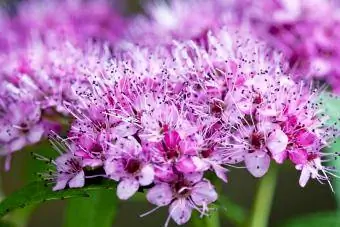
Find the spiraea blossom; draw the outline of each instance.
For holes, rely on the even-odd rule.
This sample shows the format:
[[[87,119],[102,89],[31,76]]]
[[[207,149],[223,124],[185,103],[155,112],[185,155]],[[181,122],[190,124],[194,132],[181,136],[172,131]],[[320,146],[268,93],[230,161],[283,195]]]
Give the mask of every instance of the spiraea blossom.
[[[55,43],[51,38],[49,44],[40,40],[32,43],[25,48],[19,49],[8,54],[0,53],[1,76],[0,85],[1,89],[0,93],[1,107],[1,126],[7,130],[1,130],[2,138],[0,139],[1,155],[9,156],[14,152],[20,150],[26,145],[35,143],[46,137],[50,130],[57,131],[67,126],[69,113],[66,109],[66,104],[70,104],[77,105],[77,95],[72,91],[72,86],[79,85],[84,89],[89,85],[86,76],[87,72],[83,67],[91,68],[92,73],[102,66],[97,62],[101,60],[105,61],[110,54],[108,48],[99,47],[96,43],[89,42],[86,48],[77,48],[67,41],[60,43]],[[34,140],[31,135],[35,135]]]
[[[174,41],[192,40],[204,44],[206,39],[207,31],[218,29],[222,25],[228,24],[232,25],[237,21],[233,19],[233,15],[230,11],[232,1],[213,0],[185,1],[178,0],[168,1],[161,0],[159,1],[152,1],[145,6],[146,15],[139,15],[133,20],[131,22],[126,32],[127,39],[132,42],[152,47],[155,43],[162,44],[170,44]]]
[[[197,210],[203,215],[209,215],[209,205],[218,199],[217,191],[211,182],[205,178],[205,174],[212,173],[223,182],[228,182],[228,172],[233,166],[244,167],[255,177],[262,177],[268,170],[272,161],[281,164],[287,160],[301,172],[300,184],[303,188],[311,177],[321,181],[329,181],[328,174],[332,175],[333,168],[323,165],[333,154],[326,154],[322,151],[338,134],[337,128],[325,125],[327,119],[317,98],[318,91],[308,84],[294,82],[285,72],[286,65],[280,54],[274,52],[261,42],[254,40],[247,31],[222,28],[217,32],[207,32],[207,45],[202,46],[194,41],[186,41],[150,49],[146,47],[128,45],[114,52],[116,57],[107,61],[102,68],[92,74],[90,68],[86,77],[89,86],[85,89],[79,85],[71,86],[78,98],[78,105],[66,104],[66,108],[75,119],[72,125],[67,138],[62,140],[69,142],[68,156],[79,160],[77,165],[67,166],[63,163],[60,168],[67,169],[68,175],[57,173],[55,190],[60,190],[67,186],[67,181],[70,187],[83,187],[81,179],[94,176],[82,175],[81,168],[92,171],[102,170],[100,176],[117,182],[117,196],[124,200],[129,199],[139,190],[147,190],[147,200],[158,208],[169,206],[169,216],[166,226],[172,218],[177,224],[184,224],[189,220],[193,210]]]
[[[236,1],[237,7],[242,19],[247,21],[251,24],[254,31],[262,38],[271,45],[284,53],[288,59],[290,65],[290,69],[294,71],[294,74],[297,79],[307,79],[312,76],[314,78],[327,81],[335,92],[339,92],[339,68],[337,63],[339,58],[339,48],[338,43],[339,35],[338,31],[340,10],[339,5],[336,1],[328,0],[314,0],[310,1],[306,0],[291,1],[287,0],[273,1],[269,0],[253,1]]]
[[[66,39],[74,45],[82,45],[87,43],[89,39],[93,39],[113,43],[117,41],[121,35],[125,21],[114,6],[113,1],[105,0],[94,1],[78,0],[26,0],[20,2],[16,8],[16,13],[13,15],[8,15],[3,9],[0,25],[1,34],[8,34],[0,38],[0,51],[11,51],[13,48],[24,47],[31,42],[31,38],[36,39],[44,38],[46,35],[58,38]]]
[[[76,84],[86,89],[88,82],[85,78],[87,73],[83,70],[85,64],[92,73],[101,65],[97,62],[105,61],[110,51],[108,46],[113,44],[118,38],[122,30],[123,20],[115,10],[109,1],[71,1],[67,0],[57,1],[31,0],[33,1],[22,1],[17,7],[15,15],[10,15],[3,12],[0,28],[3,34],[8,34],[0,38],[0,63],[1,67],[0,74],[0,97],[3,107],[1,111],[1,123],[6,130],[2,131],[2,137],[0,141],[1,155],[10,156],[13,152],[21,149],[26,145],[36,143],[51,130],[57,130],[66,126],[68,112],[65,108],[65,103],[76,105],[76,97],[71,87]],[[21,128],[25,133],[18,132]],[[19,113],[13,114],[13,110]],[[31,134],[36,135],[33,139]]]
[[[300,172],[299,184],[303,188],[311,178],[323,182],[330,182],[329,176],[336,176],[333,167],[324,164],[338,155],[324,151],[340,133],[335,125],[330,125],[319,96],[321,92],[312,82],[295,80],[304,72],[301,57],[295,58],[296,37],[284,37],[293,42],[282,53],[276,52],[276,45],[268,45],[256,39],[246,24],[241,26],[237,24],[229,1],[212,0],[199,2],[174,0],[169,2],[152,2],[148,11],[149,17],[137,16],[124,33],[125,39],[117,41],[121,31],[106,1],[95,2],[85,1],[53,1],[46,5],[39,2],[24,2],[9,26],[25,27],[29,38],[22,43],[13,38],[11,43],[0,41],[7,51],[0,52],[0,127],[4,129],[0,133],[0,154],[10,158],[13,152],[37,142],[49,134],[52,145],[60,156],[51,161],[38,154],[38,159],[47,161],[55,167],[56,171],[45,176],[54,183],[53,191],[85,187],[88,178],[103,178],[117,183],[116,197],[125,201],[139,192],[144,192],[148,201],[157,207],[141,216],[148,215],[158,209],[168,207],[168,216],[165,226],[172,220],[181,226],[189,221],[193,211],[198,211],[202,217],[210,214],[212,204],[218,200],[219,188],[213,185],[218,180],[227,183],[232,180],[227,174],[237,168],[246,168],[253,177],[260,178],[266,174],[270,166],[288,162]],[[275,13],[276,20],[294,23],[299,14],[297,5],[290,9],[287,1],[286,7],[294,12],[288,15],[280,11]],[[254,11],[238,11],[240,18],[249,17],[255,25],[272,23],[272,21],[254,21]],[[64,119],[70,123],[67,132],[58,137],[58,129],[62,128]],[[271,8],[265,18],[274,16]],[[323,60],[318,69],[326,69]],[[307,55],[306,62],[314,55]],[[324,42],[328,45],[328,39],[320,39]],[[304,51],[311,47],[308,42]],[[316,62],[321,63],[319,54]],[[315,15],[316,25],[319,18]],[[31,14],[26,14],[26,7]]]

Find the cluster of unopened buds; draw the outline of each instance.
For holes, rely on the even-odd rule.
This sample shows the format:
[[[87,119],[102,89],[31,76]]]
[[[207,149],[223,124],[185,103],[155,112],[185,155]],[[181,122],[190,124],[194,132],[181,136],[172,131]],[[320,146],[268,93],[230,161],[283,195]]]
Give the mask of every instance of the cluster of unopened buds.
[[[57,170],[47,178],[55,182],[54,190],[85,187],[87,178],[99,177],[117,181],[117,196],[123,200],[129,199],[140,189],[146,189],[146,199],[157,207],[169,206],[169,216],[178,224],[184,224],[190,219],[193,209],[204,215],[209,215],[209,205],[219,198],[212,181],[206,178],[209,171],[222,181],[228,183],[228,171],[234,167],[244,167],[255,177],[259,178],[265,175],[270,166],[288,161],[301,173],[299,183],[303,188],[311,178],[323,182],[330,182],[329,176],[335,174],[333,168],[323,163],[336,157],[338,153],[328,153],[322,149],[331,144],[340,133],[336,126],[327,124],[328,118],[319,99],[321,91],[309,81],[297,81],[291,70],[285,53],[280,53],[264,42],[256,39],[247,25],[238,21],[244,16],[235,12],[236,5],[218,0],[183,2],[179,0],[173,0],[168,6],[165,2],[155,3],[148,7],[150,17],[141,16],[125,21],[109,11],[108,2],[102,1],[91,4],[86,1],[54,1],[44,3],[60,10],[65,15],[66,20],[58,20],[49,14],[51,8],[39,2],[28,2],[28,9],[41,6],[38,17],[27,19],[25,11],[19,11],[16,20],[2,17],[0,29],[9,29],[13,37],[21,37],[16,29],[25,25],[30,38],[11,43],[3,37],[0,54],[0,144],[1,154],[8,157],[7,168],[9,168],[9,159],[14,152],[48,137],[52,145],[61,155],[51,162]],[[71,123],[66,135],[58,136],[63,130],[65,121]],[[52,24],[40,24],[41,20]],[[39,159],[45,159],[41,153]]]

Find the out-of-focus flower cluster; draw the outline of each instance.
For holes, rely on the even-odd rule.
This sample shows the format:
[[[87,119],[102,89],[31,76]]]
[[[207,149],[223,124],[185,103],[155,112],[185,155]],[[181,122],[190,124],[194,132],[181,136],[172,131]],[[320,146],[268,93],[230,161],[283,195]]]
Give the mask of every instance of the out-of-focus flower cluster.
[[[255,177],[260,178],[268,171],[270,164],[289,162],[301,173],[299,183],[303,188],[310,179],[329,182],[329,176],[334,174],[334,168],[324,164],[339,154],[325,153],[324,148],[329,146],[339,134],[336,124],[330,126],[319,97],[321,91],[307,80],[300,81],[295,78],[311,74],[310,67],[299,70],[292,70],[292,55],[277,51],[277,46],[268,44],[255,38],[247,22],[239,20],[249,14],[250,23],[260,24],[254,18],[256,8],[249,3],[249,11],[238,10],[240,2],[227,2],[218,0],[200,1],[186,1],[174,0],[169,3],[155,1],[147,7],[148,15],[140,15],[128,20],[117,16],[106,1],[94,2],[81,1],[23,2],[15,16],[2,19],[0,28],[9,29],[11,36],[3,37],[3,48],[0,54],[0,144],[1,154],[10,157],[12,153],[37,142],[48,135],[53,146],[61,155],[50,164],[55,165],[56,172],[47,177],[55,182],[54,190],[61,190],[67,187],[75,188],[85,186],[88,178],[103,177],[117,182],[117,196],[123,200],[129,199],[139,190],[146,190],[146,199],[157,208],[169,205],[169,217],[166,224],[172,219],[178,224],[184,224],[190,219],[193,209],[204,215],[209,215],[209,205],[218,199],[217,190],[207,176],[214,176],[224,182],[228,182],[228,170],[235,166],[244,167]],[[57,135],[68,122],[72,122],[66,136]],[[29,38],[19,41],[21,25]],[[278,14],[269,3],[269,13]],[[46,160],[42,155],[36,155],[39,159]],[[64,16],[55,17],[56,12]]]
[[[340,47],[338,41],[340,37],[339,29],[340,23],[340,10],[338,1],[328,0],[296,0],[298,1],[282,0],[275,1],[269,0],[261,0],[259,1],[246,0],[237,2],[236,6],[239,17],[251,24],[255,33],[256,33],[272,46],[280,50],[284,53],[288,60],[290,67],[297,79],[311,79],[309,77],[327,81],[335,92],[339,94],[340,88],[340,71],[338,63],[340,54]]]

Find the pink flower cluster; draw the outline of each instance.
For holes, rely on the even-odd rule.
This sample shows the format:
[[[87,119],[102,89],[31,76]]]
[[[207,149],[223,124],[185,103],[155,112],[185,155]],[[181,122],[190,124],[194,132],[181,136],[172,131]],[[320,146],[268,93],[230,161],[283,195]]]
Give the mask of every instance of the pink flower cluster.
[[[15,16],[8,15],[4,10],[0,14],[0,34],[7,34],[0,37],[0,51],[11,51],[17,48],[22,48],[31,42],[32,39],[44,39],[46,36],[54,38],[56,42],[61,39],[65,38],[74,44],[81,45],[85,44],[90,39],[100,40],[113,43],[121,37],[125,22],[118,12],[113,6],[113,1],[105,0],[94,1],[78,0],[23,0],[17,7]]]
[[[335,175],[333,167],[323,164],[339,155],[323,151],[340,134],[335,125],[329,125],[327,116],[319,99],[320,91],[310,82],[296,82],[297,70],[291,70],[291,56],[284,52],[280,54],[264,43],[255,39],[246,25],[239,25],[236,20],[248,13],[237,10],[238,15],[230,9],[237,5],[218,0],[201,1],[199,2],[174,0],[168,5],[163,2],[150,4],[149,17],[139,15],[130,22],[126,30],[122,31],[123,20],[111,12],[107,2],[67,1],[53,1],[45,6],[38,2],[23,3],[11,22],[1,22],[11,27],[9,34],[20,37],[15,25],[20,24],[31,37],[23,42],[5,36],[0,54],[0,129],[0,144],[1,154],[10,157],[12,153],[37,142],[49,133],[51,144],[61,155],[52,162],[57,171],[48,177],[55,183],[53,190],[84,187],[89,178],[105,178],[117,182],[117,196],[123,200],[129,199],[138,191],[146,190],[146,199],[157,208],[169,206],[169,215],[165,225],[172,219],[178,224],[189,222],[193,209],[204,215],[209,215],[210,205],[219,198],[213,182],[217,179],[228,183],[228,170],[233,167],[244,167],[255,177],[259,178],[265,175],[271,164],[289,162],[301,173],[299,183],[303,188],[310,179],[329,182],[329,175]],[[63,138],[57,135],[67,120],[71,122],[67,135]],[[55,17],[55,11],[64,16]]]
[[[247,21],[254,27],[254,31],[269,44],[284,52],[297,79],[306,79],[310,77],[326,81],[337,94],[340,90],[340,69],[338,63],[340,51],[339,41],[340,35],[339,31],[340,25],[340,6],[336,1],[330,0],[295,0],[297,1],[283,0],[274,1],[270,0],[261,0],[257,1],[248,0],[238,1],[236,5],[242,19]]]
[[[87,72],[83,70],[85,65],[94,72],[100,65],[96,62],[111,56],[110,47],[122,31],[123,21],[113,9],[108,1],[89,2],[80,0],[42,1],[25,1],[19,4],[16,16],[11,16],[4,13],[0,21],[0,34],[7,34],[0,37],[0,125],[2,129],[0,135],[0,155],[7,156],[6,169],[9,169],[11,154],[16,151],[21,150],[24,146],[36,143],[46,136],[51,130],[60,131],[67,122],[68,111],[64,108],[65,103],[76,103],[76,97],[72,86],[86,82],[84,78]],[[103,40],[103,45],[98,45],[98,40]]]
[[[77,91],[81,105],[68,108],[76,119],[72,124],[67,139],[55,138],[51,141],[64,147],[64,152],[54,163],[57,169],[55,191],[67,187],[84,187],[87,178],[93,178],[91,171],[102,169],[103,173],[98,175],[118,182],[117,195],[122,200],[128,199],[141,189],[148,189],[146,196],[149,202],[159,207],[169,206],[169,216],[178,224],[184,224],[189,220],[192,210],[198,210],[203,216],[209,212],[209,204],[217,200],[217,193],[211,182],[205,178],[207,172],[213,172],[220,180],[227,182],[228,166],[245,166],[254,177],[261,177],[267,172],[271,162],[282,164],[285,160],[290,162],[302,173],[299,182],[303,188],[310,178],[329,182],[328,174],[332,175],[334,169],[322,164],[336,154],[326,154],[321,150],[338,135],[338,129],[324,125],[327,120],[317,99],[318,92],[304,83],[296,83],[283,73],[282,57],[274,52],[268,53],[266,46],[261,43],[241,38],[247,33],[235,33],[226,29],[220,29],[218,33],[207,33],[207,46],[203,47],[192,41],[179,42],[171,46],[160,46],[151,49],[132,45],[117,52],[120,57],[112,58],[100,74],[89,75],[89,89]]]

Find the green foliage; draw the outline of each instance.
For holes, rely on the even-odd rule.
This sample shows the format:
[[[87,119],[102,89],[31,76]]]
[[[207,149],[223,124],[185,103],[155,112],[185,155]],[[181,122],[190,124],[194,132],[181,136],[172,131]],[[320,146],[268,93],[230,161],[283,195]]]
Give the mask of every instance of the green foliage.
[[[246,220],[248,213],[245,209],[225,196],[224,195],[220,195],[219,197],[218,204],[221,210],[220,212],[224,217],[225,218],[236,226],[240,226],[244,224]]]
[[[85,199],[83,198],[73,198],[68,201],[68,204],[66,209],[64,223],[64,227],[72,227],[76,226],[89,227],[93,227],[97,226],[104,227],[111,227],[115,216],[117,211],[117,202],[115,191],[111,190],[99,190],[88,192],[90,197]]]
[[[317,213],[308,215],[301,217],[295,218],[285,222],[284,224],[280,225],[280,227],[318,227],[322,226],[333,227],[340,226],[340,216],[338,213],[334,212],[326,212],[322,213]]]
[[[89,184],[83,188],[75,189],[67,189],[56,192],[52,191],[52,185],[47,183],[43,181],[38,181],[31,183],[10,195],[6,198],[0,203],[0,217],[1,217],[14,210],[18,208],[22,208],[34,204],[38,204],[47,201],[54,200],[58,200],[76,197],[90,197],[90,191],[101,189],[109,189],[114,190],[116,187],[116,183],[110,180],[103,180],[98,180]]]

